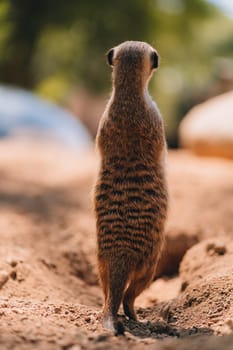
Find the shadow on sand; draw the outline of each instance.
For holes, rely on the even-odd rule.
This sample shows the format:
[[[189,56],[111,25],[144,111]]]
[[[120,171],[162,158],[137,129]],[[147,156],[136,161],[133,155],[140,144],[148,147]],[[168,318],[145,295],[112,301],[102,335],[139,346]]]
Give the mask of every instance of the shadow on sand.
[[[125,331],[130,333],[135,336],[140,338],[144,338],[163,339],[168,337],[183,338],[192,336],[197,335],[209,335],[214,334],[212,330],[208,328],[199,328],[195,327],[184,329],[186,328],[182,328],[174,327],[170,325],[166,322],[161,320],[154,322],[147,321],[145,322],[134,321],[123,318],[123,322],[125,327]]]

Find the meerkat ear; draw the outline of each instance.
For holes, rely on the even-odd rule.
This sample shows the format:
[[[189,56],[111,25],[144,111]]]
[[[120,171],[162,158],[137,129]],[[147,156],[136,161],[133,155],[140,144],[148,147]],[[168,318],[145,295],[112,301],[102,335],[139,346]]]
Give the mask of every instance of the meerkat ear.
[[[154,69],[158,68],[159,62],[159,57],[156,51],[154,51],[151,53],[152,69]]]
[[[113,61],[114,49],[110,49],[106,54],[107,59],[107,63],[111,66],[113,66]]]

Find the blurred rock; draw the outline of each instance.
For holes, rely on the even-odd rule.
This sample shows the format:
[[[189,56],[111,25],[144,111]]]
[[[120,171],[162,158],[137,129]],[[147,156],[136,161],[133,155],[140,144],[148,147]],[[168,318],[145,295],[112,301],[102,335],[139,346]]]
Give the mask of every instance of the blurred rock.
[[[24,140],[36,141],[40,143],[45,142],[55,143],[64,147],[83,150],[91,147],[92,143],[91,138],[89,133],[79,119],[70,112],[31,93],[23,89],[1,86],[0,84],[0,138],[14,138]]]
[[[233,158],[233,91],[231,91],[211,99],[193,108],[185,117],[181,123],[179,130],[180,138],[180,142],[182,146],[189,148],[199,155]]]

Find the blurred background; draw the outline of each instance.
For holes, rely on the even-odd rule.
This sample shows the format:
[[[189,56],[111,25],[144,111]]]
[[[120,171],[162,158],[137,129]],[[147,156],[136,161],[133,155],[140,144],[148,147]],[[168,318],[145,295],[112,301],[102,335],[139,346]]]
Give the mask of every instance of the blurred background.
[[[110,69],[105,63],[104,55],[107,50],[125,40],[140,40],[148,42],[157,49],[161,57],[161,64],[150,84],[150,93],[157,102],[164,118],[168,142],[170,148],[175,148],[179,145],[178,134],[178,127],[182,119],[192,107],[210,98],[233,90],[233,3],[229,0],[117,0],[112,2],[105,0],[94,1],[72,0],[67,1],[59,0],[0,0],[0,7],[0,92],[0,137],[10,136],[10,129],[14,127],[16,122],[22,125],[24,131],[29,124],[36,129],[44,128],[44,134],[55,128],[55,134],[59,134],[61,139],[68,144],[70,139],[75,140],[74,128],[82,129],[80,137],[86,142],[95,137],[98,122],[109,94],[111,84]],[[57,118],[58,110],[51,110],[51,104],[44,103],[41,98],[59,105],[70,112],[64,112],[63,117]],[[34,93],[40,97],[32,102],[33,96],[22,91],[21,88]],[[89,132],[89,136],[77,119],[82,121]],[[66,136],[62,131],[68,129]],[[43,107],[40,112],[40,103]]]
[[[0,0],[0,264],[0,308],[1,324],[0,349],[105,349],[118,348],[108,335],[103,337],[99,319],[102,300],[98,283],[96,257],[96,222],[92,206],[92,189],[98,173],[98,156],[93,147],[98,124],[111,91],[111,69],[106,63],[105,52],[125,40],[144,40],[156,48],[160,55],[160,66],[151,80],[149,90],[162,112],[169,146],[167,168],[170,203],[165,232],[166,246],[156,273],[159,278],[139,301],[141,319],[148,318],[148,327],[132,324],[133,335],[129,337],[129,343],[146,349],[151,348],[157,333],[159,339],[166,338],[173,349],[170,336],[195,338],[199,347],[202,341],[197,336],[232,334],[233,326],[232,287],[233,193],[233,0],[14,0]],[[161,324],[161,310],[167,320]],[[224,345],[208,348],[225,350]]]

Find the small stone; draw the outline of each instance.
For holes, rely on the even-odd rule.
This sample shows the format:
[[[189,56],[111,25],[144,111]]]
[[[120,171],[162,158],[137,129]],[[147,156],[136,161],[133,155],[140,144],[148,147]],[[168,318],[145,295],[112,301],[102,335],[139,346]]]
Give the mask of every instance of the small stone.
[[[87,316],[85,319],[86,322],[89,323],[90,323],[91,319],[90,316]]]
[[[4,284],[8,281],[9,277],[8,273],[6,271],[2,270],[1,272],[0,270],[0,288],[2,288]]]
[[[210,254],[208,255],[212,255],[216,254],[219,255],[223,255],[225,254],[227,250],[225,244],[224,244],[220,242],[215,241],[215,242],[208,243],[206,247],[206,251]]]
[[[17,273],[14,269],[12,272],[11,270],[10,276],[13,280],[17,280]]]
[[[215,252],[219,255],[224,255],[226,252],[227,251],[225,246],[223,245],[221,246],[216,246],[215,248]]]
[[[9,263],[10,263],[11,267],[16,267],[18,262],[16,260],[12,259]]]
[[[181,292],[185,291],[189,284],[187,281],[183,281],[181,287]]]
[[[61,308],[60,307],[55,307],[54,312],[54,313],[59,314],[61,312]]]

